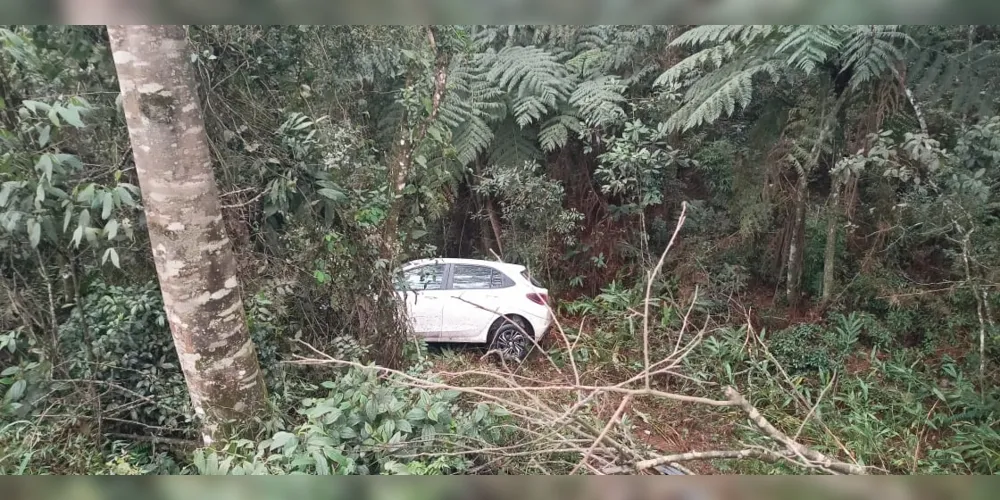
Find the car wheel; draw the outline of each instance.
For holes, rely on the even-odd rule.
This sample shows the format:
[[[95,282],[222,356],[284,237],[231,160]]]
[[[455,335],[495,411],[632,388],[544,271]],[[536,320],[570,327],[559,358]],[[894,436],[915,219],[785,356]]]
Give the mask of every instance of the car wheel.
[[[490,346],[490,350],[497,352],[506,360],[519,362],[524,360],[530,351],[531,344],[531,340],[522,327],[514,323],[506,322],[497,328]]]

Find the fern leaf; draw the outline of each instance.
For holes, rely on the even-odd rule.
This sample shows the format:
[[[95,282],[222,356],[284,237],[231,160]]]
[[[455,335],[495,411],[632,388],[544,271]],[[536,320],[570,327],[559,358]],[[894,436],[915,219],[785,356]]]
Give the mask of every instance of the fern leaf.
[[[626,116],[622,105],[626,100],[623,94],[625,86],[617,76],[606,76],[581,83],[569,98],[569,103],[579,110],[579,114],[589,126],[608,126],[623,121]]]
[[[583,124],[580,119],[574,116],[566,114],[561,114],[552,118],[543,124],[539,133],[538,139],[539,143],[544,151],[550,152],[565,146],[568,142],[571,133],[578,134],[583,130]]]
[[[714,83],[703,92],[688,96],[687,102],[665,123],[669,131],[686,130],[716,121],[721,115],[731,116],[738,106],[743,109],[750,104],[753,95],[752,88],[754,78],[761,74],[769,74],[773,80],[780,76],[773,62],[765,61],[753,63],[748,67],[719,75],[714,75],[712,79]]]
[[[536,137],[532,130],[521,128],[513,119],[509,118],[496,128],[494,139],[488,154],[489,164],[494,165],[517,166],[529,162],[538,160],[541,156],[541,152],[536,145]]]

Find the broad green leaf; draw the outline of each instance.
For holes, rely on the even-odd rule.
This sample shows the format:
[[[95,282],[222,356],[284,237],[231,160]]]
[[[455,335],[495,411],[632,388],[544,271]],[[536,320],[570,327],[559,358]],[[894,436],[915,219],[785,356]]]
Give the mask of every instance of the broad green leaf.
[[[113,248],[107,248],[102,257],[102,265],[106,263],[106,261],[110,258],[111,262],[116,268],[120,268],[119,261],[119,257],[116,250]]]
[[[65,165],[77,170],[83,168],[83,163],[74,155],[61,153],[53,155],[55,163],[61,165]]]
[[[49,120],[57,127],[61,127],[61,124],[57,110],[60,107],[56,106],[49,110],[48,115]]]
[[[320,449],[315,449],[311,451],[311,455],[315,462],[315,469],[318,475],[330,475],[330,468],[329,464]]]
[[[113,240],[117,236],[119,224],[117,219],[111,219],[105,226],[104,230],[107,235],[107,240]]]
[[[22,105],[27,108],[33,112],[39,111],[45,112],[50,110],[51,106],[45,103],[37,101],[31,100],[23,100]]]
[[[419,408],[411,408],[406,415],[406,419],[414,423],[420,422],[426,418],[426,413],[423,409]]]
[[[4,398],[5,401],[11,402],[20,400],[24,393],[26,388],[27,382],[22,379],[18,380],[12,384],[10,388],[7,392]]]
[[[19,187],[18,183],[14,181],[9,181],[4,183],[0,189],[0,207],[6,206],[13,191]]]
[[[88,100],[81,96],[72,96],[69,100],[70,103],[82,109],[88,109],[92,107]]]
[[[43,125],[39,127],[39,135],[38,140],[39,147],[44,147],[48,144],[50,139],[51,127],[48,125]]]
[[[53,195],[57,198],[61,200],[66,200],[70,197],[65,191],[59,188],[51,186],[46,186],[46,192]]]
[[[77,128],[82,128],[86,125],[81,121],[79,112],[76,107],[71,105],[70,107],[59,107],[55,108],[61,118],[71,125]]]
[[[113,200],[111,192],[105,191],[102,196],[103,200],[103,205],[102,209],[101,218],[106,220],[110,217],[113,207]]]
[[[36,220],[32,218],[27,220],[26,224],[30,243],[33,248],[37,247],[40,241],[41,231],[41,226]]]
[[[122,203],[130,207],[135,207],[136,204],[130,192],[122,185],[118,185],[120,186],[116,186],[115,191]]]
[[[64,219],[63,230],[64,232],[68,230],[68,227],[72,219],[73,212],[74,206],[71,204],[67,204],[64,215]]]
[[[269,448],[272,450],[276,450],[283,447],[291,440],[295,437],[293,433],[282,431],[275,434],[271,440]]]
[[[429,424],[425,424],[422,428],[421,433],[421,439],[428,442],[434,440],[436,433],[434,426]]]
[[[80,212],[78,219],[78,225],[84,228],[89,227],[91,218],[90,215],[89,210],[85,209]]]
[[[40,156],[38,161],[35,166],[35,169],[41,172],[45,178],[52,179],[53,167],[52,156],[48,154],[44,154]]]
[[[77,194],[77,201],[84,203],[87,203],[93,200],[95,189],[95,184],[92,183],[87,185],[84,189]]]
[[[40,182],[36,187],[36,192],[35,196],[34,201],[36,208],[40,208],[40,204],[44,201],[45,197],[45,190],[43,185]]]
[[[412,427],[409,421],[404,419],[396,420],[396,427],[402,432],[408,433],[412,432]]]
[[[347,197],[341,192],[333,189],[327,188],[322,189],[318,190],[318,194],[327,198],[334,201],[343,201]]]

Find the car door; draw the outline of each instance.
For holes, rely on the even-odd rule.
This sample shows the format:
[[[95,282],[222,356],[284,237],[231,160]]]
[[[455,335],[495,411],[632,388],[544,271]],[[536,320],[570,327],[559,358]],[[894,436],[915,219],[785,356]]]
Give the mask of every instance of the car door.
[[[397,292],[405,304],[407,317],[415,335],[432,342],[440,340],[442,332],[444,297],[447,292],[444,288],[446,271],[447,267],[443,264],[431,264],[404,270],[396,284]]]
[[[442,338],[448,341],[465,342],[486,342],[484,333],[499,315],[497,310],[506,281],[499,272],[488,266],[464,264],[454,264],[452,267],[450,284],[443,313]]]

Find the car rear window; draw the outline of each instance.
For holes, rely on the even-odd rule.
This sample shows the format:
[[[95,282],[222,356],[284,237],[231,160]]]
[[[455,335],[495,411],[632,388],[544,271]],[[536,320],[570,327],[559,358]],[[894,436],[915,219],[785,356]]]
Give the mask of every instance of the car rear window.
[[[543,286],[529,274],[527,270],[523,270],[521,273],[522,277],[523,277],[529,281],[533,286],[541,288]]]

